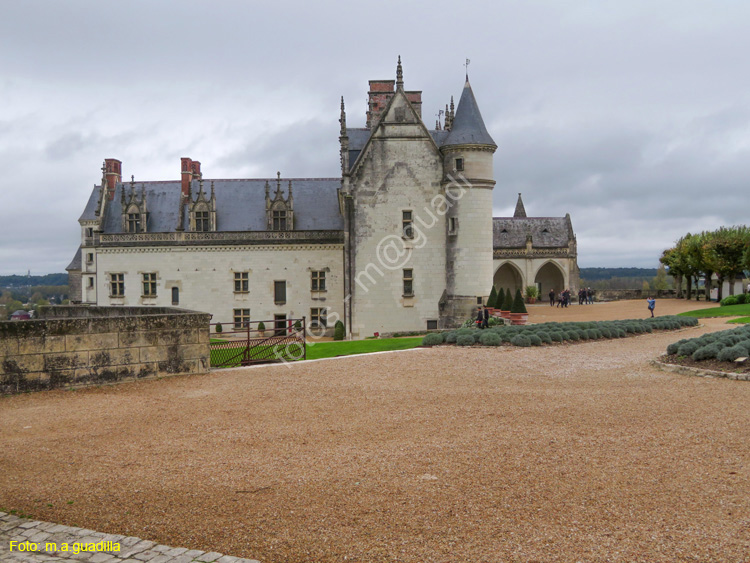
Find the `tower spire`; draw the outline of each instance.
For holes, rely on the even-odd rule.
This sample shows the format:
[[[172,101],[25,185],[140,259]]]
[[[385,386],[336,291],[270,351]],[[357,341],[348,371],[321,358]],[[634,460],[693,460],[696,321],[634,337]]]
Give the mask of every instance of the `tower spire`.
[[[342,95],[341,99],[340,122],[341,126],[340,133],[341,137],[346,136],[346,117],[344,99]]]
[[[397,90],[399,89],[403,89],[404,84],[403,81],[403,72],[400,54],[398,57],[397,69],[397,73],[396,84]]]
[[[514,218],[523,218],[527,217],[524,205],[522,200],[521,193],[519,193],[517,202],[514,214]]]

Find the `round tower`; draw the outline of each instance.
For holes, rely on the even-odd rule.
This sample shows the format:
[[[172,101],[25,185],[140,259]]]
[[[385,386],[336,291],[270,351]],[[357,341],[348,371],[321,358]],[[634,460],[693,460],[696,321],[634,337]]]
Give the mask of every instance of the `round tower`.
[[[446,293],[443,305],[442,326],[451,326],[462,322],[471,316],[479,304],[485,303],[493,282],[493,254],[492,191],[494,187],[493,156],[497,146],[485,126],[469,81],[467,77],[455,116],[451,116],[449,133],[441,145],[444,167],[443,189],[449,208],[446,217],[447,232],[446,259]]]

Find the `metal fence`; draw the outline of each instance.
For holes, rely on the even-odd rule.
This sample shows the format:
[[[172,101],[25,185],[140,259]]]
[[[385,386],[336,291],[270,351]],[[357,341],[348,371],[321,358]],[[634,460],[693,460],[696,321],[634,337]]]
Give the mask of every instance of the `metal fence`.
[[[210,345],[211,367],[228,367],[245,366],[254,364],[303,360],[306,359],[306,318],[296,319],[279,319],[259,321],[245,321],[226,323],[211,323],[211,340]]]

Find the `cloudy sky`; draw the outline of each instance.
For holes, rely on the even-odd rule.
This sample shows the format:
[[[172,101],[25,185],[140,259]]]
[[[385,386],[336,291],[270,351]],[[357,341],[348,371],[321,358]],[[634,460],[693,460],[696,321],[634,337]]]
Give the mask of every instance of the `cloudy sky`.
[[[570,212],[578,239],[579,266],[657,266],[659,253],[685,232],[747,222],[750,169],[750,3],[745,0],[607,0],[382,1],[376,2],[193,0],[64,1],[2,0],[0,35],[0,274],[63,272],[81,239],[77,221],[94,184],[99,182],[104,157],[122,159],[124,177],[145,180],[178,180],[180,156],[201,160],[205,178],[284,177],[336,176],[339,171],[338,124],[340,95],[346,98],[349,126],[364,126],[368,79],[394,78],[396,57],[402,55],[406,89],[423,90],[423,114],[429,127],[451,95],[461,96],[465,59],[470,58],[469,76],[487,126],[499,147],[495,157],[494,216],[511,215],[520,191],[530,216],[560,216]]]

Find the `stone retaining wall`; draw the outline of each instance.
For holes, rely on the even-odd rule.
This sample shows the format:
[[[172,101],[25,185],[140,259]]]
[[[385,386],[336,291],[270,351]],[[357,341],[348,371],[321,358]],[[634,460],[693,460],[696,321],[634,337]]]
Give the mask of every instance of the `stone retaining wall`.
[[[73,307],[44,307],[38,320],[0,322],[0,393],[15,393],[27,391],[103,383],[153,376],[200,373],[208,371],[210,364],[209,337],[210,314],[167,308],[143,307]]]

